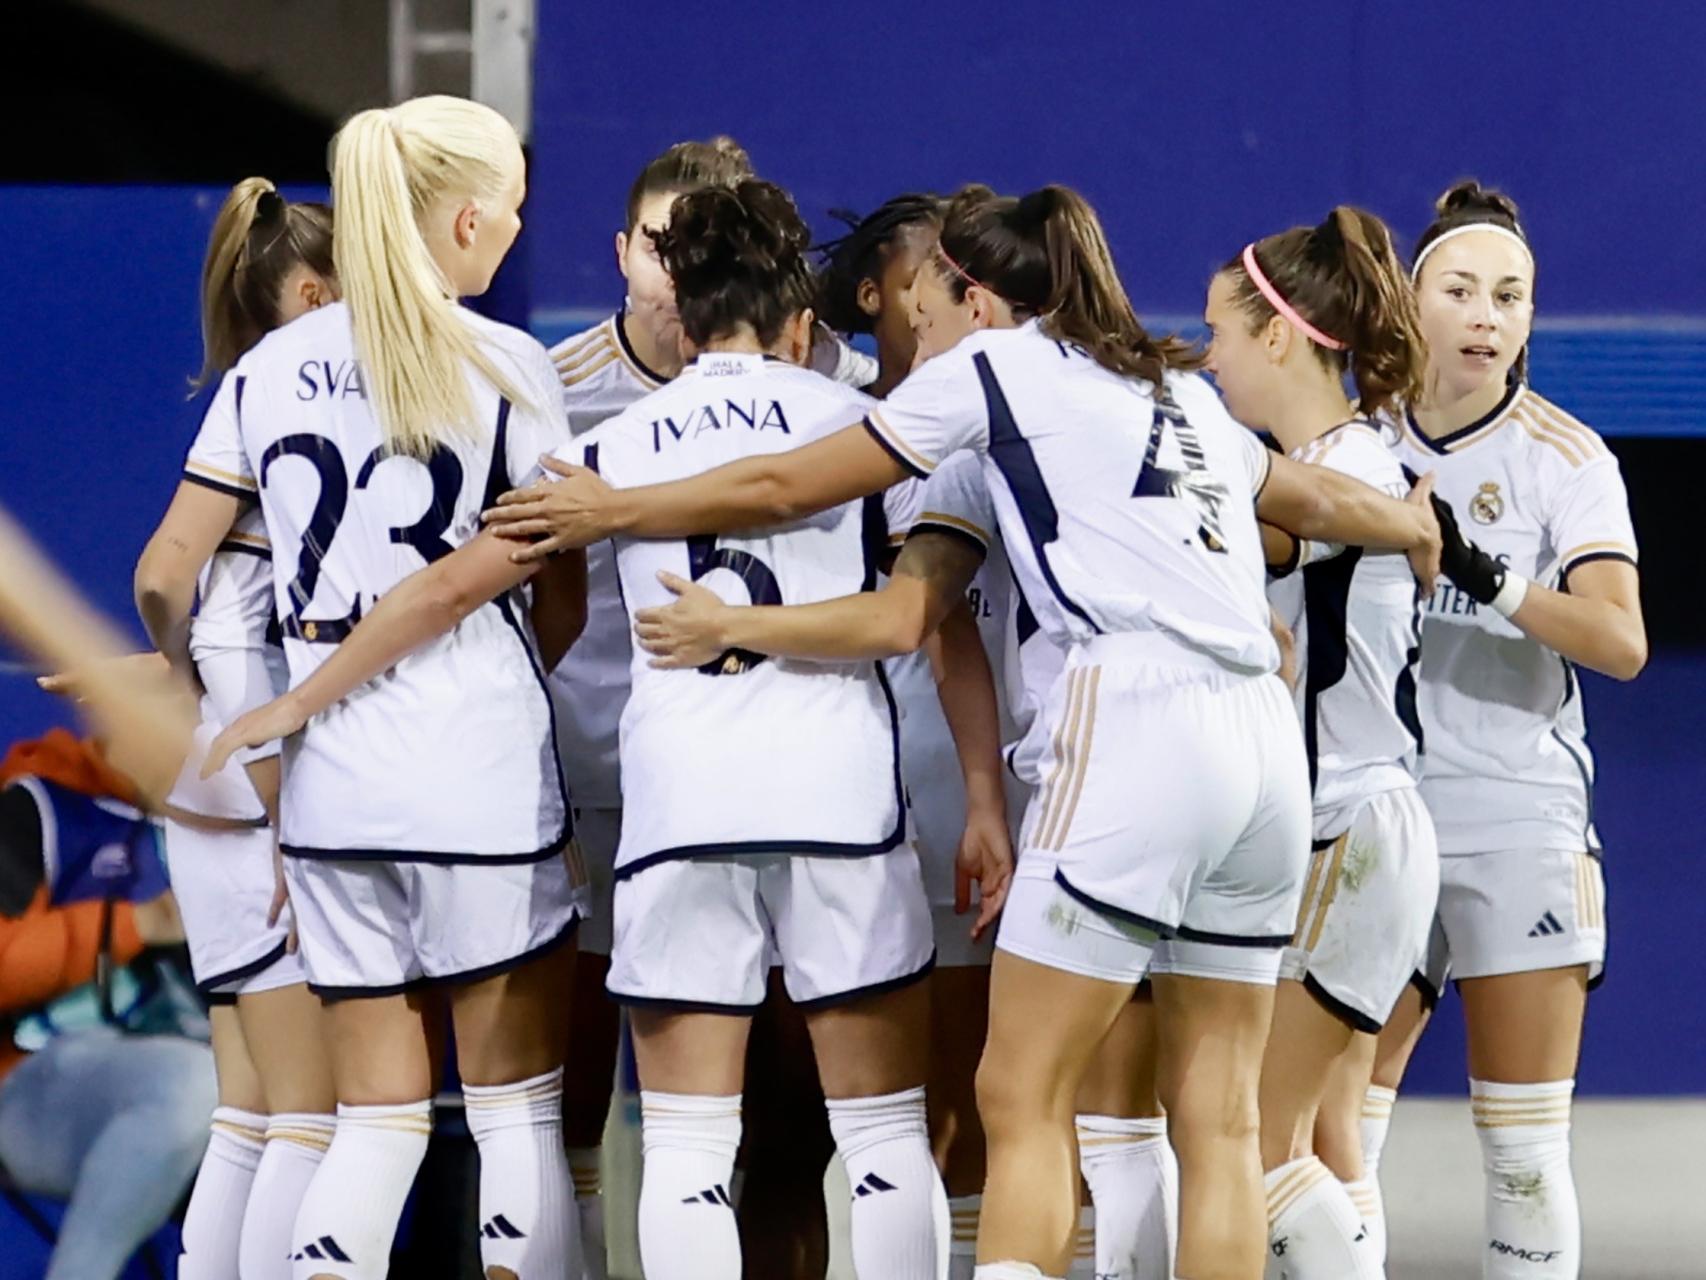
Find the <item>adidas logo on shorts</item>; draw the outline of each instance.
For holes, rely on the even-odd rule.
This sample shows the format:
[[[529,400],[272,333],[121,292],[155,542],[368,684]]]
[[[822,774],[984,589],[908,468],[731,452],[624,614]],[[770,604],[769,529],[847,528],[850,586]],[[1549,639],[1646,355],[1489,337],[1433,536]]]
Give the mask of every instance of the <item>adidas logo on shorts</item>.
[[[1549,909],[1527,934],[1529,938],[1547,937],[1563,934],[1565,929]]]
[[[481,1237],[488,1239],[524,1239],[526,1234],[514,1226],[501,1212],[484,1224],[480,1230]]]
[[[868,1173],[854,1189],[854,1197],[863,1197],[878,1193],[896,1190],[896,1186],[874,1173]]]

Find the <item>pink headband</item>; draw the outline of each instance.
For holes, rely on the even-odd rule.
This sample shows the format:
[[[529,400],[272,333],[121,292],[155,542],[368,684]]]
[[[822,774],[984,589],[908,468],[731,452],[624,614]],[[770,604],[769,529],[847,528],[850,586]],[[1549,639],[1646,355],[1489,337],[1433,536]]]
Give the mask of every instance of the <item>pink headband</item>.
[[[1025,303],[1016,301],[1001,294],[974,276],[963,266],[953,258],[938,239],[935,245],[935,250],[950,269],[970,286],[977,286],[1007,303],[1009,307],[1034,312],[1036,309]]]
[[[1329,336],[1305,320],[1283,297],[1261,270],[1257,262],[1254,242],[1245,247],[1242,253],[1242,262],[1249,277],[1274,310],[1307,337],[1329,350],[1337,351],[1346,350],[1347,344]]]

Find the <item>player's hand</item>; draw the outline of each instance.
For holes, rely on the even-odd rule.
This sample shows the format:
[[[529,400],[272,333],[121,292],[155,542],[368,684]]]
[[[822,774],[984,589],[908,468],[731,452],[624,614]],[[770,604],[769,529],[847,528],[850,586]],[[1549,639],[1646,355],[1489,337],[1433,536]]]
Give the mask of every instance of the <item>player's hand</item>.
[[[616,527],[610,517],[611,498],[615,491],[597,473],[547,455],[540,460],[548,475],[527,488],[507,491],[498,497],[496,506],[481,513],[483,521],[497,536],[526,543],[513,552],[511,558],[517,564],[540,560],[560,550],[582,548],[609,535]]]
[[[1417,511],[1423,526],[1423,536],[1407,553],[1410,564],[1424,594],[1431,595],[1441,568],[1442,538],[1440,526],[1431,501],[1436,474],[1430,472],[1418,479],[1406,499],[1406,503]]]
[[[284,873],[282,848],[275,829],[272,855],[274,879],[274,892],[269,908],[266,922],[269,928],[274,927],[290,904],[288,889]],[[291,955],[298,950],[298,932],[293,912],[286,939],[286,952]]]
[[[296,701],[289,692],[246,713],[224,729],[210,744],[200,772],[202,779],[211,778],[221,770],[236,751],[245,748],[256,747],[285,738],[301,729],[307,718],[298,708]]]
[[[974,941],[980,938],[998,916],[1003,907],[1011,884],[1014,860],[1005,812],[993,808],[975,806],[968,809],[965,828],[955,862],[955,913],[964,914],[971,908],[971,885],[978,884],[978,913],[970,934]]]
[[[99,677],[130,682],[135,681],[158,684],[170,681],[171,665],[164,655],[154,651],[146,651],[104,660],[95,667],[72,671],[57,672],[38,677],[38,686],[46,692],[69,697],[78,702],[85,701],[92,680]]]
[[[666,571],[659,571],[658,580],[678,598],[666,606],[641,609],[636,612],[634,631],[639,646],[653,655],[649,665],[661,669],[696,668],[714,661],[730,647],[725,634],[725,626],[730,609],[720,597],[705,587],[688,581]]]

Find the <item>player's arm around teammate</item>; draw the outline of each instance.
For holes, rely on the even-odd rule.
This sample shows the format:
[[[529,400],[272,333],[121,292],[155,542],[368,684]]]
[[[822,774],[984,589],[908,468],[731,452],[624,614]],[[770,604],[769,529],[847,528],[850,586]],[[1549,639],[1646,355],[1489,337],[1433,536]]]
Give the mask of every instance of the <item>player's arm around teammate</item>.
[[[615,491],[577,468],[553,467],[566,481],[511,494],[489,514],[514,535],[546,537],[540,547],[516,552],[522,559],[618,530],[641,536],[675,536],[791,520],[929,470],[956,447],[990,448],[974,359],[956,348],[947,360],[930,362],[902,388],[908,432],[859,426],[797,450],[727,465],[684,481]],[[1061,1272],[1077,1218],[1071,1130],[1074,1095],[1085,1061],[1130,995],[1132,982],[1103,981],[1005,954],[998,956],[991,1039],[979,1092],[992,1139],[989,1192],[1000,1208],[985,1218],[979,1251],[991,1276],[1026,1274],[1017,1258]],[[1078,377],[1095,378],[1088,365],[1157,378],[1182,352],[1150,341],[1129,311],[1093,216],[1072,193],[1049,188],[1017,203],[968,192],[956,247],[969,255],[987,237],[1025,243],[1020,266],[994,282],[945,248],[956,228],[951,209],[939,261],[920,277],[920,308],[933,290],[944,298],[931,322],[965,334],[1017,328],[1041,313],[1048,354]],[[1249,984],[1171,975],[1156,994],[1162,1022],[1177,1050],[1161,1064],[1179,1149],[1193,1152],[1182,1190],[1181,1269],[1187,1273],[1234,1274],[1260,1256],[1263,1214],[1253,1126],[1255,1079],[1270,997]],[[1424,502],[1399,503],[1353,481],[1279,459],[1249,477],[1263,516],[1306,536],[1411,551],[1426,564],[1437,552],[1439,531]],[[1072,450],[1099,451],[1117,440],[1103,433],[1078,436],[1060,461],[1073,466]],[[1221,1045],[1212,1069],[1190,1046]],[[1271,648],[1263,607],[1253,645]],[[1027,589],[1047,599],[1058,587],[1039,579]],[[1018,539],[1041,539],[1033,526],[1015,524]],[[1227,1106],[1226,1098],[1248,1096],[1248,1107]],[[998,1123],[1003,1141],[1000,1160],[993,1144]],[[999,253],[983,252],[994,275]]]
[[[1429,981],[1436,991],[1448,971],[1458,984],[1467,1024],[1472,1107],[1487,1177],[1483,1275],[1571,1278],[1580,1272],[1580,1219],[1570,1167],[1570,1107],[1588,989],[1602,970],[1606,946],[1605,890],[1591,800],[1594,772],[1574,663],[1626,681],[1646,660],[1635,538],[1617,461],[1593,431],[1527,385],[1527,347],[1535,306],[1536,262],[1513,201],[1466,181],[1445,192],[1419,242],[1410,272],[1431,357],[1427,380],[1418,398],[1393,415],[1399,458],[1438,471],[1440,494],[1454,514],[1446,529],[1448,578],[1429,600],[1420,699],[1429,739],[1422,789],[1439,834],[1443,878]],[[1394,1087],[1414,1035],[1400,1027],[1378,1073]],[[1371,1095],[1371,1136],[1379,1135],[1391,1095]]]

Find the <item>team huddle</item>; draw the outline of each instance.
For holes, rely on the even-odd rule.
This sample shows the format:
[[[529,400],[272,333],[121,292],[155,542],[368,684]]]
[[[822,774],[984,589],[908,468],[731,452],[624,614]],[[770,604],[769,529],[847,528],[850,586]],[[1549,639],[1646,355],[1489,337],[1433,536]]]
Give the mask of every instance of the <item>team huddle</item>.
[[[1378,1156],[1404,1065],[1449,975],[1462,993],[1486,1183],[1486,1277],[1576,1277],[1581,1234],[1569,1164],[1570,1101],[1586,991],[1605,960],[1604,896],[1576,663],[1628,679],[1645,663],[1633,532],[1617,463],[1593,432],[1527,386],[1536,265],[1513,203],[1470,182],[1447,191],[1406,266],[1381,219],[1352,207],[1228,251],[1206,288],[1207,349],[1145,330],[1122,287],[1095,211],[1071,189],[897,196],[819,251],[793,202],[728,141],[677,144],[641,170],[615,244],[628,295],[614,316],[552,348],[458,304],[485,291],[519,231],[525,166],[513,129],[487,107],[440,96],[355,115],[333,143],[333,214],[246,180],[221,209],[203,280],[210,404],[171,507],[138,566],[137,603],[158,650],[204,690],[198,746],[167,806],[167,851],[200,986],[212,999],[222,1104],[185,1224],[183,1277],[382,1278],[443,1079],[446,1014],[479,1171],[480,1256],[496,1280],[606,1276],[599,1150],[624,1015],[641,1087],[640,1257],[648,1280],[739,1277],[741,1133],[774,1103],[745,1079],[754,1018],[801,1018],[824,1098],[814,1120],[847,1168],[852,1267],[863,1280],[1044,1277],[1365,1279],[1386,1273]]]

